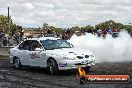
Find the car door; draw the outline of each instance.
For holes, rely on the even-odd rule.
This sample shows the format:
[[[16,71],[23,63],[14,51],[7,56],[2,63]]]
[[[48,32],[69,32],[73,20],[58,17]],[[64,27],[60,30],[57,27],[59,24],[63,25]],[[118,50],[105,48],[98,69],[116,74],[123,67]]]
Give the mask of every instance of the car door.
[[[36,66],[45,67],[45,64],[43,63],[47,62],[46,59],[45,55],[46,56],[44,49],[43,51],[43,49],[42,45],[36,40],[33,40],[29,43],[31,43],[31,51],[29,53],[30,57],[29,55],[30,59],[29,57],[29,62],[31,65],[32,66]]]
[[[23,41],[18,47],[18,49],[17,54],[19,55],[17,55],[20,60],[22,65],[30,65],[29,60],[30,56],[29,58],[30,54],[29,56],[30,48],[29,41],[27,40],[25,41]]]

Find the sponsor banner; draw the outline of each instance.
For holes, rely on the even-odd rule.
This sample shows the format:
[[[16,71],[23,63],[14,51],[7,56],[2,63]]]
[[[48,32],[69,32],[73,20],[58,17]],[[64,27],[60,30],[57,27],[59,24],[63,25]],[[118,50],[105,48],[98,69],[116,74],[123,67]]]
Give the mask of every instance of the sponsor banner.
[[[129,83],[131,80],[129,75],[83,75],[85,76],[81,76],[79,77],[80,83],[81,84],[85,83],[83,82],[92,83]]]

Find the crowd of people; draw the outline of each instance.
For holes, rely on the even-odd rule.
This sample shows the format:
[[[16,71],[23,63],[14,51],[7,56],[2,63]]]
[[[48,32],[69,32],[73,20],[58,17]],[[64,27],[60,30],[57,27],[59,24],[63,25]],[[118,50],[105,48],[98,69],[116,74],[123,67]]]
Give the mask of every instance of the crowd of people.
[[[93,29],[85,30],[75,31],[74,33],[70,30],[72,29],[67,29],[63,31],[65,32],[61,33],[56,33],[49,29],[48,29],[46,34],[42,34],[42,35],[38,37],[44,36],[48,36],[57,37],[67,40],[69,40],[72,36],[74,34],[76,34],[78,36],[85,35],[86,33],[90,33],[96,35],[98,36],[96,37],[101,37],[106,38],[104,37],[108,34],[112,35],[113,38],[114,36],[114,38],[119,36],[119,34],[120,30],[115,28],[109,28],[107,29],[102,29],[104,30],[99,29],[91,30]],[[5,46],[11,46],[19,44],[21,40],[22,42],[24,34],[23,30],[22,32],[16,32],[13,36],[4,34],[1,30],[0,33],[0,47]],[[131,38],[132,36],[132,31],[130,34]]]
[[[97,29],[91,30],[93,29],[85,30],[75,31],[75,33],[72,33],[70,29],[66,30],[62,35],[62,39],[66,39],[67,40],[71,38],[73,34],[76,34],[78,36],[85,35],[86,33],[90,33],[97,36],[97,37],[101,37],[105,38],[107,34],[109,34],[114,38],[118,37],[120,32],[122,32],[120,31],[125,29],[110,28],[110,27],[106,29]],[[132,31],[129,31],[128,33],[130,36],[131,38],[132,36]]]
[[[19,44],[22,39],[23,35],[21,32],[16,32],[13,36],[8,34],[6,34],[1,31],[0,32],[0,47],[5,46],[11,46]]]
[[[88,30],[88,33],[92,33],[93,34],[97,35],[98,37],[102,37],[101,36],[105,38],[107,34],[113,35],[111,36],[114,37],[114,38],[119,36],[119,34],[120,30],[115,28],[109,28],[107,29],[102,29],[104,30],[98,29],[92,31],[92,30],[89,32]]]
[[[107,34],[111,34],[113,36],[111,37],[115,37],[114,38],[119,36],[119,34],[120,30],[115,28],[109,28],[107,29],[102,29],[104,30],[99,29],[91,30],[93,29],[85,30],[75,31],[75,33],[72,33],[70,29],[67,30],[63,33],[62,38],[62,39],[66,39],[66,40],[71,38],[72,35],[75,34],[78,36],[85,35],[86,33],[90,33],[96,35],[98,36],[96,37],[101,37],[105,38]]]

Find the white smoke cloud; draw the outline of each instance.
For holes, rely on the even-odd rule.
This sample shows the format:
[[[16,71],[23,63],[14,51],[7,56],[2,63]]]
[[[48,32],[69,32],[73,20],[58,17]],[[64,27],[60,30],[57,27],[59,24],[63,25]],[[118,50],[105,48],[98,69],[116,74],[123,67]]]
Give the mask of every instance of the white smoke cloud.
[[[96,61],[99,62],[117,62],[128,61],[132,61],[132,53],[131,55],[132,49],[132,39],[129,34],[125,31],[121,31],[118,38],[112,38],[112,36],[111,35],[107,35],[105,39],[95,36],[97,35],[89,34],[89,33],[85,35],[79,36],[73,35],[73,36],[70,40],[71,43],[76,47],[86,49],[92,51],[96,58]]]

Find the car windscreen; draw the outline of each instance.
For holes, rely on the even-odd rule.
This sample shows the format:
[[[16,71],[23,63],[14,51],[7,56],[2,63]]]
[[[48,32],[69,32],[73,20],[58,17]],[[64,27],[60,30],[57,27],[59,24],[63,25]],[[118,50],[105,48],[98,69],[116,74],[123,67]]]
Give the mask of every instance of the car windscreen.
[[[48,39],[46,40],[42,40],[40,41],[42,45],[43,45],[46,50],[58,49],[63,48],[69,48],[73,47],[70,43],[65,40],[61,39],[53,40]]]

